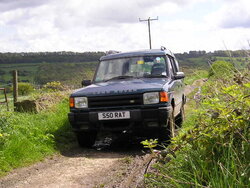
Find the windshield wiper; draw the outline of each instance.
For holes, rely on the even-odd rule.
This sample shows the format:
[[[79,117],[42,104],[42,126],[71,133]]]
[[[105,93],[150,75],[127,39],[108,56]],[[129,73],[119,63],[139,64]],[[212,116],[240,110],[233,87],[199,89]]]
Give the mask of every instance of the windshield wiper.
[[[118,76],[105,80],[105,82],[113,80],[117,80],[116,79],[118,80],[121,79],[134,78],[133,76],[129,76],[123,75],[125,76]]]
[[[145,75],[142,77],[149,78],[166,78],[168,76],[164,75]]]

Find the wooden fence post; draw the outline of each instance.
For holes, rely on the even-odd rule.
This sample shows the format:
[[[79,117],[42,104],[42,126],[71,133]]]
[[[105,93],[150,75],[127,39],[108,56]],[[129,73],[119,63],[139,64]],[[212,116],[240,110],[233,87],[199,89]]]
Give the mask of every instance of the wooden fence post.
[[[14,106],[15,108],[15,103],[17,102],[18,94],[18,77],[17,70],[14,70],[13,73],[13,98]]]
[[[6,90],[5,88],[0,88],[0,90],[3,90],[5,98],[5,101],[4,102],[0,102],[0,104],[2,104],[6,103],[7,111],[9,111],[8,100]]]

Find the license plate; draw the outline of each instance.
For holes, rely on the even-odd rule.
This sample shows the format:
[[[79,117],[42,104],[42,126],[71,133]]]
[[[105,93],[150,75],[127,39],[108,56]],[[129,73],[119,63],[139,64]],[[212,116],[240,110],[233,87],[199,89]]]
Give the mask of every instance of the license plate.
[[[128,111],[117,111],[113,112],[104,112],[98,113],[98,119],[101,120],[109,120],[124,119],[130,119],[130,112]]]

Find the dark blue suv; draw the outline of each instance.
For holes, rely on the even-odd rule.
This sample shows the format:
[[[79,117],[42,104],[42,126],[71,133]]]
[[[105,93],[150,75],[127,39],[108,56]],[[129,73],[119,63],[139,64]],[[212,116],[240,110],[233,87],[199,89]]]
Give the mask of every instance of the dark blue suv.
[[[181,126],[184,116],[184,108],[185,100],[183,79],[185,74],[179,71],[179,65],[173,53],[163,48],[161,49],[156,49],[123,53],[116,53],[107,55],[100,58],[100,61],[92,81],[88,80],[84,80],[82,84],[86,87],[76,90],[70,97],[70,112],[68,116],[74,132],[76,133],[79,145],[83,147],[90,147],[94,144],[98,132],[103,131],[109,131],[113,133],[117,133],[127,131],[139,136],[157,137],[160,141],[167,140],[170,136],[174,136],[176,128]]]

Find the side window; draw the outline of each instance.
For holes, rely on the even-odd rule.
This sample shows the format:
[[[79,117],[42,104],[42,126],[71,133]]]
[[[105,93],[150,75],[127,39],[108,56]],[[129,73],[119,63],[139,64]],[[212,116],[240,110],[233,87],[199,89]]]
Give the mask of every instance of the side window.
[[[177,63],[173,57],[169,56],[170,62],[173,69],[174,74],[175,73],[179,71],[179,68]]]
[[[174,75],[174,72],[172,64],[170,60],[169,56],[166,56],[167,63],[169,68],[170,75]]]
[[[179,67],[179,63],[178,63],[177,59],[174,58],[175,63],[178,73],[180,71]]]

